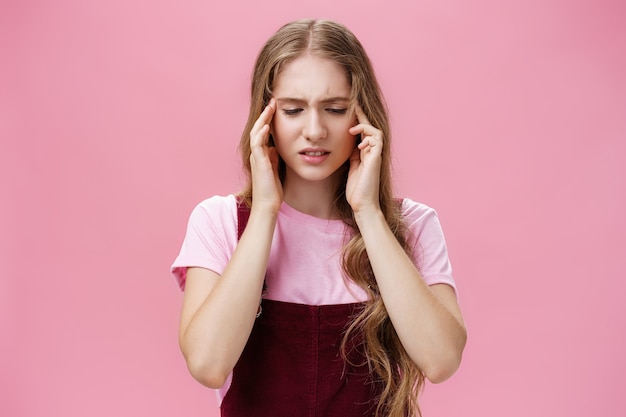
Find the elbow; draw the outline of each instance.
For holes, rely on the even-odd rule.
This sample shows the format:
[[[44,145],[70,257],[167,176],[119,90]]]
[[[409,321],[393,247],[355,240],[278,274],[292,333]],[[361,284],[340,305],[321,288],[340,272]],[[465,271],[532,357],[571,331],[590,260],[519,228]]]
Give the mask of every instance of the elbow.
[[[456,372],[460,365],[460,358],[458,361],[438,364],[437,366],[432,366],[428,369],[424,371],[424,375],[430,382],[434,384],[438,384],[443,382],[447,380]]]
[[[184,358],[189,372],[193,378],[201,384],[209,388],[218,389],[224,385],[233,368],[228,369],[223,365],[224,361],[214,355],[209,354],[213,349],[208,349],[201,344],[196,343],[185,336],[182,332],[179,338],[179,346]]]
[[[431,383],[436,384],[442,383],[454,375],[459,368],[462,360],[462,356],[466,341],[466,334],[464,333],[462,338],[452,347],[437,355],[436,359],[431,361],[422,369],[425,376]]]
[[[193,378],[200,383],[208,388],[217,389],[221,388],[225,383],[230,373],[222,367],[216,365],[217,361],[211,361],[204,358],[199,358],[192,355],[185,356],[185,357],[188,370]]]

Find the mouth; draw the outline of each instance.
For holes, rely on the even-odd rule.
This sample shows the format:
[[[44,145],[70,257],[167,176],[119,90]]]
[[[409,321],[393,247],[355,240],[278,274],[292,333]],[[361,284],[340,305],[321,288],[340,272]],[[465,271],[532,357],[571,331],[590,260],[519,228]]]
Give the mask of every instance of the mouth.
[[[314,165],[321,164],[327,159],[331,152],[321,149],[305,149],[299,152],[300,157],[305,163]]]
[[[322,156],[329,153],[330,152],[322,151],[304,151],[300,152],[301,155],[312,156]]]

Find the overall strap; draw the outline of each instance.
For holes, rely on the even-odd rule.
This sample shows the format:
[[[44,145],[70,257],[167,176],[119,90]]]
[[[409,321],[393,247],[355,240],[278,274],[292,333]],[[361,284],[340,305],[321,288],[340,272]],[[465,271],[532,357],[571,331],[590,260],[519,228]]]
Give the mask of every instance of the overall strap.
[[[245,229],[249,219],[250,213],[250,208],[245,202],[241,196],[236,196],[237,216],[237,240],[239,241]],[[262,304],[262,296],[266,294],[267,288],[266,281],[264,281],[263,286],[262,293],[257,314],[257,318],[261,315],[262,311],[261,302]]]
[[[237,233],[238,231],[237,240],[240,239],[246,226],[249,219],[250,213],[250,209],[245,202],[240,196],[236,196],[237,206]]]

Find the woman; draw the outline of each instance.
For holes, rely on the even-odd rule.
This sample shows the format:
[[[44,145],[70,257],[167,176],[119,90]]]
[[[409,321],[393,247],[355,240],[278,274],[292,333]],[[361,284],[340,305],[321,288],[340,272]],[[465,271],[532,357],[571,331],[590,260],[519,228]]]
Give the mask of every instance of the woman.
[[[410,200],[393,198],[390,170],[390,130],[386,108],[369,59],[356,37],[346,27],[331,21],[301,20],[285,25],[268,40],[258,56],[253,75],[249,118],[239,145],[249,182],[238,196],[215,196],[199,204],[191,215],[183,247],[172,269],[185,293],[180,326],[180,344],[190,372],[201,384],[218,389],[222,416],[281,416],[312,415],[335,416],[365,415],[406,416],[419,414],[417,395],[426,378],[435,383],[448,379],[458,368],[466,338],[442,231],[434,210]]]

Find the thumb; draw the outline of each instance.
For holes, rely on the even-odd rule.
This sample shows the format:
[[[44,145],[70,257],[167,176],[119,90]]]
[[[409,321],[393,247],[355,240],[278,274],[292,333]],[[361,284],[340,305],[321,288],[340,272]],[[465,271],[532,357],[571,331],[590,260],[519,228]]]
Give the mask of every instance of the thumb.
[[[277,151],[275,147],[272,147],[268,148],[268,156],[272,165],[272,166],[275,170],[278,168],[279,156]]]
[[[360,150],[356,147],[350,157],[350,168],[349,166],[350,171],[357,169],[361,162],[360,157]]]

